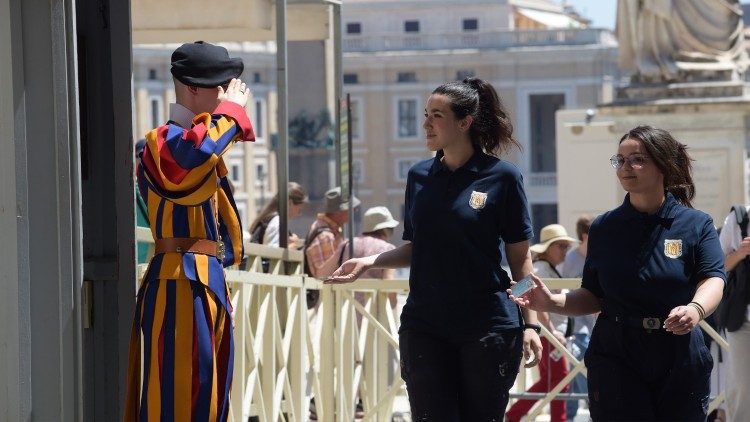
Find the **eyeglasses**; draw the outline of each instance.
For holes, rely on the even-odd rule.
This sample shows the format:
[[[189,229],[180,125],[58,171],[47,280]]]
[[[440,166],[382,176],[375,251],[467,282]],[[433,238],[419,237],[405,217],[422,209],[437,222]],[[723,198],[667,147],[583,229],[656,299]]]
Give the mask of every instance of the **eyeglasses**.
[[[646,156],[640,155],[634,155],[626,157],[617,154],[610,157],[610,163],[614,169],[619,169],[627,162],[629,166],[635,169],[641,169],[644,165],[647,160]]]

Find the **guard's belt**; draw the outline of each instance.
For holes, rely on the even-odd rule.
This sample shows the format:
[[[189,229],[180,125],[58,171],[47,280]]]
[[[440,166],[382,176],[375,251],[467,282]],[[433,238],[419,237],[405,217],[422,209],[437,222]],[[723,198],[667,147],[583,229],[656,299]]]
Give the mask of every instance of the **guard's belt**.
[[[212,256],[216,257],[219,253],[219,244],[218,242],[206,239],[194,238],[164,238],[160,239],[155,239],[155,254],[172,253],[195,253]]]

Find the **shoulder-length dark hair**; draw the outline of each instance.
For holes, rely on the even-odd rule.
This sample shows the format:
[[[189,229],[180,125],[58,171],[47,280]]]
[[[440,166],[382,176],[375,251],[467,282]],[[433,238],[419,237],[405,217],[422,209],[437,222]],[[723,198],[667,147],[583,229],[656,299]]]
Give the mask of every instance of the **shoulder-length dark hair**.
[[[651,158],[664,176],[664,190],[672,193],[676,200],[688,207],[692,207],[691,202],[695,195],[695,187],[692,177],[692,160],[687,152],[687,146],[679,142],[666,130],[644,125],[633,128],[620,139],[620,144],[627,139],[633,139],[641,142]]]
[[[277,193],[254,220],[250,227],[249,233],[254,233],[255,229],[262,223],[268,223],[274,215],[278,214],[279,204],[279,195]],[[288,198],[293,204],[298,205],[308,202],[308,195],[302,186],[295,182],[288,182]]]
[[[469,136],[474,146],[491,155],[499,155],[507,151],[510,147],[514,146],[521,150],[521,146],[513,135],[513,127],[510,117],[493,86],[484,80],[474,77],[469,77],[460,82],[449,82],[439,86],[432,93],[446,96],[450,100],[451,108],[457,119],[462,119],[469,115],[474,119],[469,130]]]

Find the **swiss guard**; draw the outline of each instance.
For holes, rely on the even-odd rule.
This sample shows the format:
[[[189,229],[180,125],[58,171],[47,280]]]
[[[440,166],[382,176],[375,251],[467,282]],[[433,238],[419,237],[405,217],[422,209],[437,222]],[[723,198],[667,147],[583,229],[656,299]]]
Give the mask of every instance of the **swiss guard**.
[[[238,264],[243,255],[242,227],[227,177],[227,170],[222,157],[236,141],[255,141],[254,131],[244,108],[250,92],[239,79],[244,67],[240,58],[230,58],[225,48],[200,41],[180,46],[171,55],[171,69],[175,89],[176,103],[170,105],[170,121],[146,134],[146,145],[137,167],[138,188],[147,205],[149,225],[155,242],[155,252],[138,292],[130,343],[127,402],[124,417],[125,421],[226,421],[229,413],[229,393],[232,379],[234,352],[231,305],[223,267]]]

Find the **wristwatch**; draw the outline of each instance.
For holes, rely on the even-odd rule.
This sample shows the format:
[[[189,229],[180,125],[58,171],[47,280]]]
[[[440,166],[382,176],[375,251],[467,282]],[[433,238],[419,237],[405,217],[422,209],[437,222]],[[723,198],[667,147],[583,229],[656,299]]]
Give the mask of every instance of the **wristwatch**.
[[[541,331],[541,326],[538,324],[525,323],[523,327],[525,331],[525,329],[533,329],[538,335]]]

